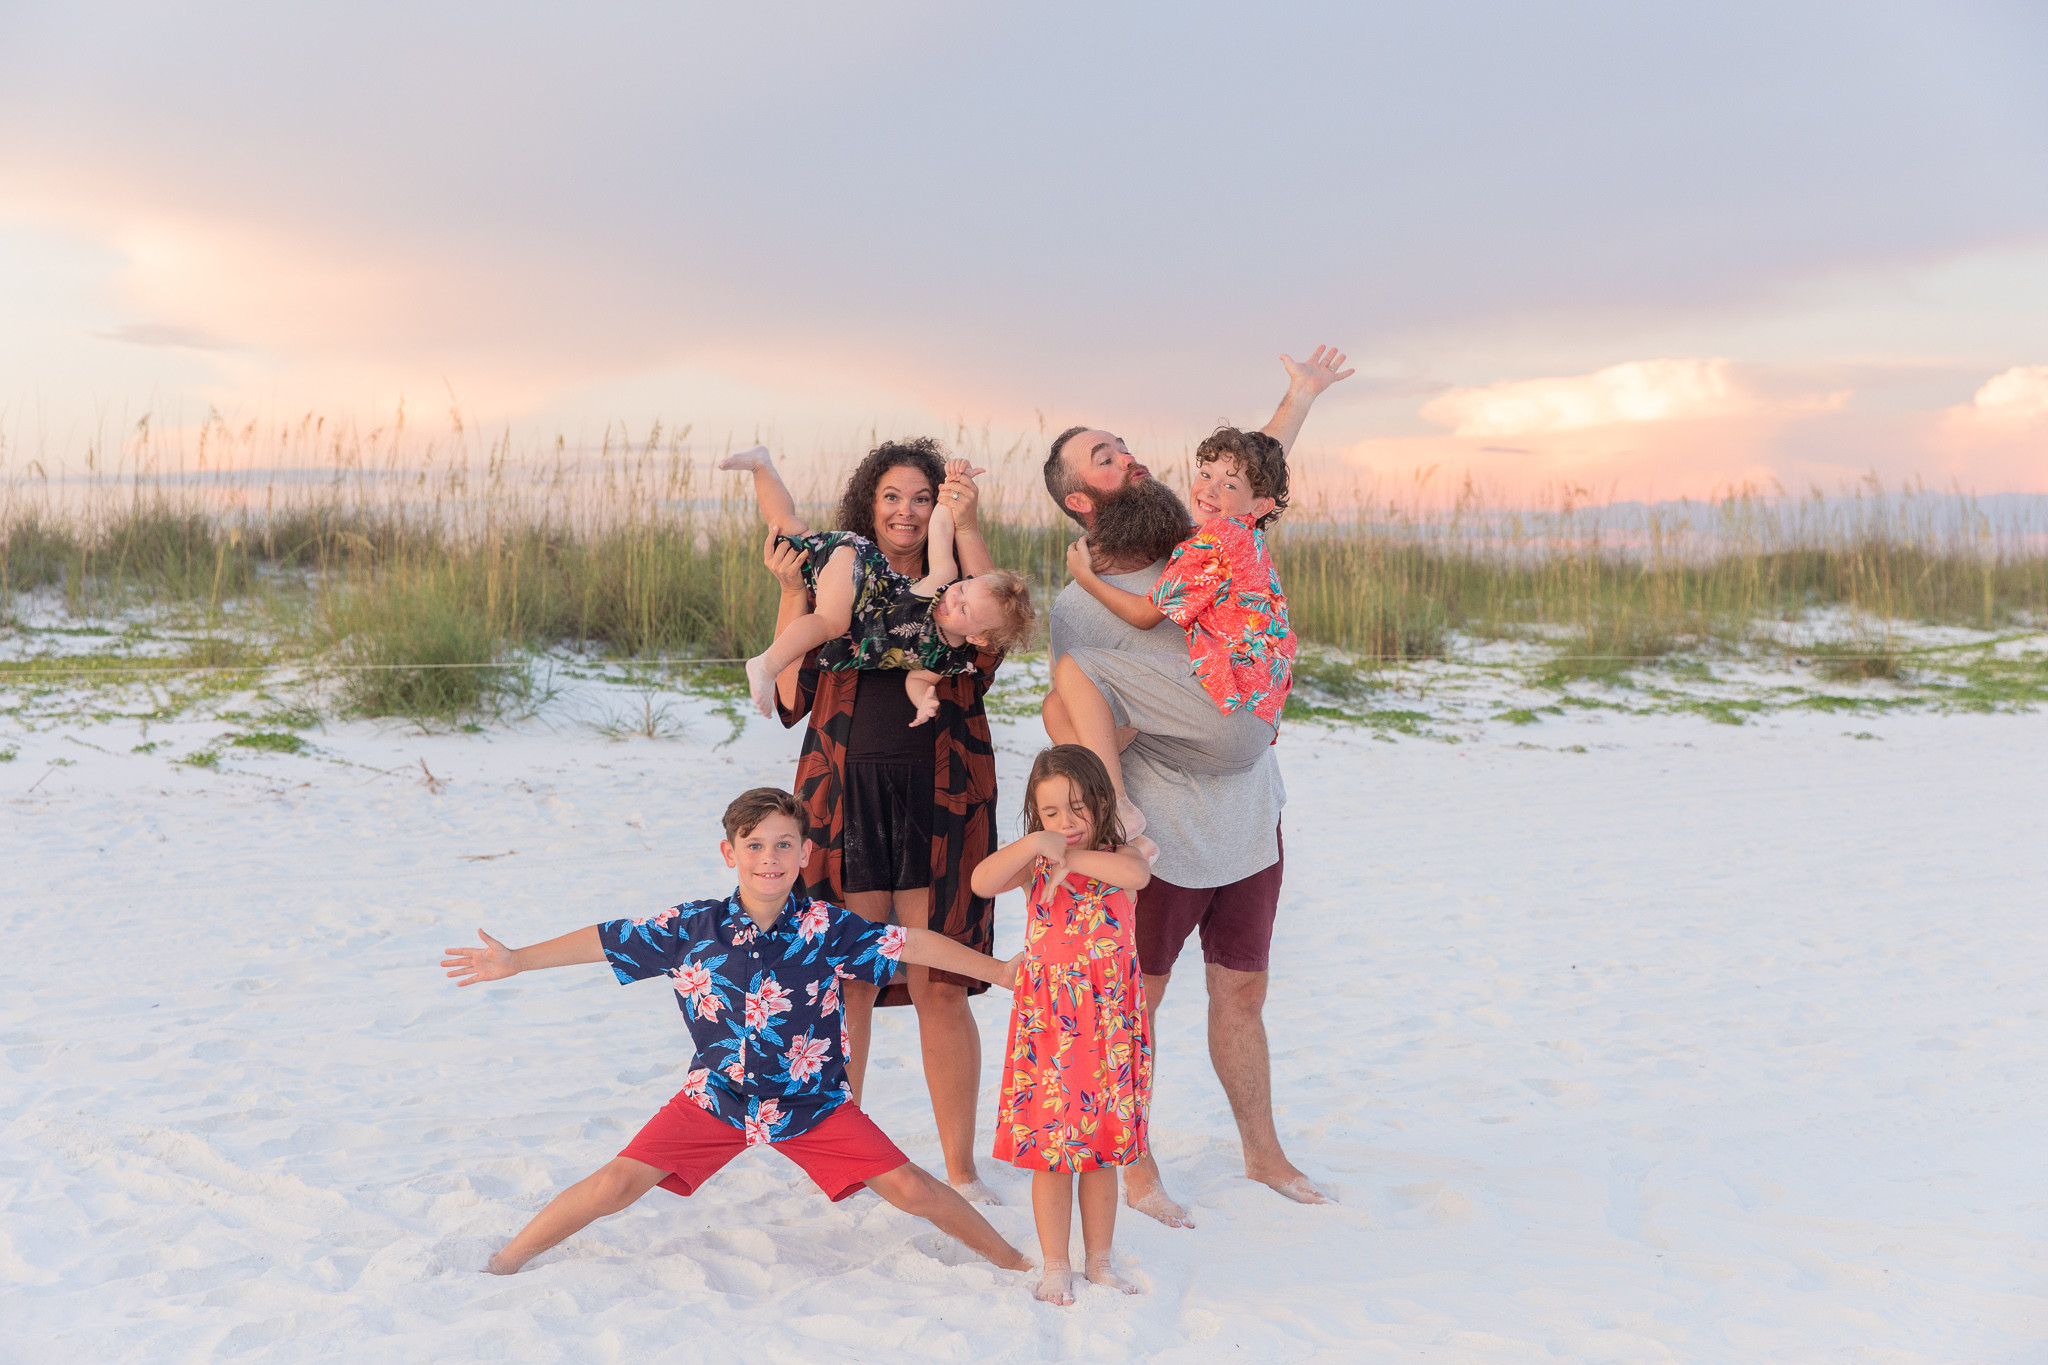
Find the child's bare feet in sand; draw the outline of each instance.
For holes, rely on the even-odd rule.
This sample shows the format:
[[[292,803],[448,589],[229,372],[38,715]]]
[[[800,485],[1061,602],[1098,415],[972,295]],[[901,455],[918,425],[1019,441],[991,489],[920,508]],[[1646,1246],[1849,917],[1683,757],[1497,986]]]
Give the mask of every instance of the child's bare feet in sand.
[[[1149,1155],[1125,1169],[1123,1185],[1127,1207],[1144,1214],[1169,1227],[1190,1228],[1195,1226],[1189,1211],[1166,1194],[1152,1159]]]
[[[774,714],[775,675],[770,671],[766,656],[762,655],[749,659],[744,666],[751,696],[762,716],[772,718]]]
[[[1035,1299],[1059,1306],[1071,1306],[1074,1301],[1071,1267],[1068,1262],[1048,1259],[1045,1264],[1042,1278],[1034,1290]]]
[[[1126,1294],[1136,1294],[1141,1291],[1138,1287],[1115,1273],[1111,1266],[1111,1253],[1105,1252],[1087,1254],[1085,1265],[1085,1277],[1089,1282],[1111,1288]]]
[[[773,467],[769,449],[764,445],[757,445],[751,448],[729,454],[718,462],[716,466],[721,471],[754,471]]]

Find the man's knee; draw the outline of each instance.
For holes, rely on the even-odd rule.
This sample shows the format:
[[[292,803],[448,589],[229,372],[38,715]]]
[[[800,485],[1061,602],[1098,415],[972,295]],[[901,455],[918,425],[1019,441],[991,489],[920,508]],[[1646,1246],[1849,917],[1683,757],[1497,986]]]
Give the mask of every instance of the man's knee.
[[[1238,971],[1212,963],[1207,965],[1207,983],[1212,1004],[1219,1012],[1235,1015],[1256,1015],[1261,1013],[1267,996],[1269,973],[1265,971],[1250,972]]]

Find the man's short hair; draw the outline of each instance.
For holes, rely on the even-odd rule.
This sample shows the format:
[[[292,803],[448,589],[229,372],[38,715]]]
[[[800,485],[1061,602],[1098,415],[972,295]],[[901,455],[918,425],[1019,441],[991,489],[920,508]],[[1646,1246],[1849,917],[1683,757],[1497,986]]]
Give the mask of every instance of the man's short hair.
[[[1274,509],[1258,518],[1256,525],[1263,530],[1280,516],[1289,503],[1288,472],[1285,449],[1278,440],[1261,431],[1246,432],[1230,426],[1221,426],[1198,446],[1194,458],[1197,466],[1228,458],[1235,464],[1239,474],[1249,482],[1254,496],[1273,499]]]
[[[1085,525],[1083,518],[1065,504],[1067,496],[1081,486],[1079,480],[1063,460],[1064,447],[1071,438],[1085,431],[1094,429],[1087,426],[1074,426],[1065,430],[1053,440],[1044,468],[1044,480],[1049,494],[1057,506],[1078,524]]]
[[[762,787],[745,791],[729,804],[722,818],[726,841],[736,844],[772,815],[783,815],[793,819],[801,835],[805,826],[802,808],[794,795],[782,788]]]

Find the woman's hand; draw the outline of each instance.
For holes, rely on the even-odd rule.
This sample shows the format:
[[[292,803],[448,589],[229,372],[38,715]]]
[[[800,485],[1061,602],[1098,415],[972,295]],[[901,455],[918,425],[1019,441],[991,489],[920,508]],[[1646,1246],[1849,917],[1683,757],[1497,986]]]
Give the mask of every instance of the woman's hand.
[[[1020,984],[1021,966],[1025,953],[1021,950],[1003,962],[1004,977],[996,983],[1015,994]]]
[[[956,525],[956,532],[978,533],[978,505],[979,491],[974,481],[986,469],[971,467],[966,460],[957,459],[947,462],[945,480],[940,488],[937,502],[952,512]]]
[[[801,570],[803,555],[796,548],[782,541],[777,531],[771,527],[764,549],[764,564],[779,583],[784,594],[808,596]]]

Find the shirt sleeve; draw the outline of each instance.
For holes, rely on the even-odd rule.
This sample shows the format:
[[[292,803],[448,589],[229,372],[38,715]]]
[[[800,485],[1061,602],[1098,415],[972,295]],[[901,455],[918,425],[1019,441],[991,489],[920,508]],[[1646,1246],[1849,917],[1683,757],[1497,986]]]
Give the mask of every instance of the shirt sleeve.
[[[827,935],[827,957],[838,975],[885,986],[891,979],[906,938],[906,931],[900,926],[875,923],[835,905],[833,921]]]
[[[1179,545],[1151,593],[1151,602],[1171,621],[1185,629],[1222,599],[1230,582],[1229,559],[1224,540],[1213,523]]]
[[[687,906],[675,906],[655,916],[642,919],[625,919],[603,922],[597,926],[607,959],[621,984],[667,973],[679,964],[686,946],[681,930]]]

